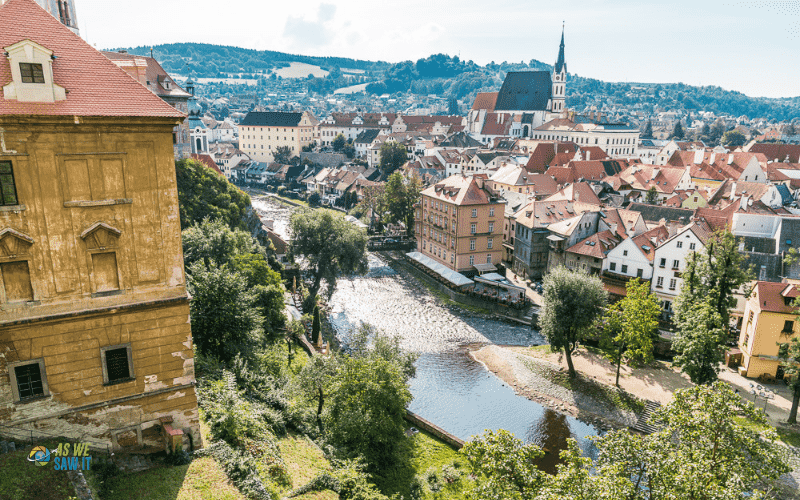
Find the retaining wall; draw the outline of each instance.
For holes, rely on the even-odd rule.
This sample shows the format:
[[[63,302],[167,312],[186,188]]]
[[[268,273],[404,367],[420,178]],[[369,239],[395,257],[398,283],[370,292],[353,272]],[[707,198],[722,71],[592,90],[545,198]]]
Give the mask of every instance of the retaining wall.
[[[464,446],[465,442],[459,438],[451,434],[409,410],[406,410],[405,420],[426,431],[458,450]]]

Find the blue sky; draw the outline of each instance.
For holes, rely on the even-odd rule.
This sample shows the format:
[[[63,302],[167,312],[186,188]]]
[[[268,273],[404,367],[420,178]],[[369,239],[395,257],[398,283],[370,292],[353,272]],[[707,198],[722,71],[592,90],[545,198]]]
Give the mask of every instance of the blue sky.
[[[716,85],[753,96],[791,97],[800,95],[800,0],[748,1],[683,1],[661,2],[578,0],[557,2],[537,0],[439,0],[388,2],[364,1],[321,1],[183,0],[122,2],[105,0],[76,0],[79,24],[85,39],[100,48],[192,41],[323,56],[338,56],[395,62],[442,52],[480,63],[537,59],[552,64],[557,54],[562,22],[566,22],[566,59],[570,72],[607,81],[680,82],[696,85]]]

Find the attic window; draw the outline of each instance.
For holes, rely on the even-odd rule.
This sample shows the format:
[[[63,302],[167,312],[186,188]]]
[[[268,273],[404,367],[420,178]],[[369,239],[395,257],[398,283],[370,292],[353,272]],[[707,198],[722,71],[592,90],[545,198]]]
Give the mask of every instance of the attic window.
[[[45,82],[42,64],[28,63],[19,63],[21,77],[22,83],[37,83],[44,84]]]

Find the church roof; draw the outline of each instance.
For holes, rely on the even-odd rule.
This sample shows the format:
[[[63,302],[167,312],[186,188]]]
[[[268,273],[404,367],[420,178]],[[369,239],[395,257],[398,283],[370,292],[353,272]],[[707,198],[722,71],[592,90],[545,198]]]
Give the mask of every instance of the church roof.
[[[496,111],[504,110],[509,111],[515,110],[524,111],[546,111],[548,103],[551,97],[552,87],[551,74],[546,71],[526,71],[522,72],[508,72],[498,95],[495,106]]]
[[[0,115],[96,116],[158,117],[183,118],[184,114],[162,100],[61,23],[32,0],[10,0],[0,6],[0,47],[7,47],[28,39],[54,52],[55,58],[52,63],[54,83],[66,89],[66,99],[50,103],[17,101],[5,98],[1,87],[12,81],[11,69],[8,58],[0,57]]]
[[[561,73],[562,70],[566,72],[566,66],[564,52],[565,45],[564,42],[564,33],[562,27],[562,36],[557,61],[554,67],[554,73]]]

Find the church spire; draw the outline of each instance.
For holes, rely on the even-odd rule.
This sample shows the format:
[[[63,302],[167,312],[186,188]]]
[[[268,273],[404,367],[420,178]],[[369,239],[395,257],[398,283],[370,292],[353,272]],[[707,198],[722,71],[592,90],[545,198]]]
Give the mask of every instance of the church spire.
[[[566,72],[566,66],[564,52],[565,45],[564,40],[564,25],[562,22],[562,36],[557,61],[554,67],[554,73],[561,73],[562,71]]]

